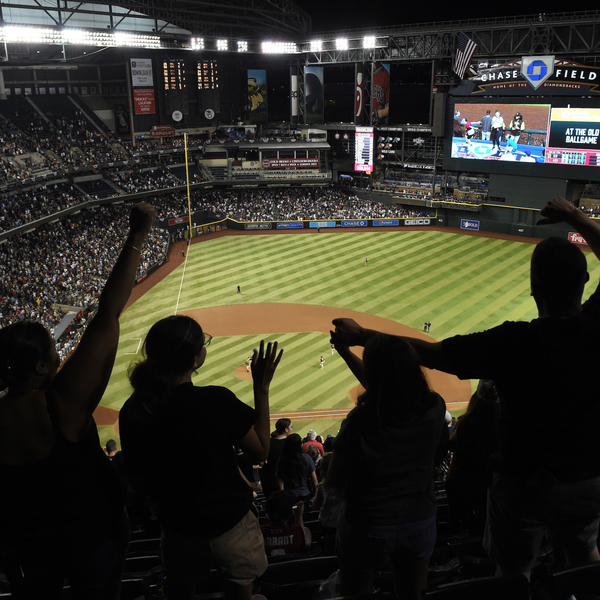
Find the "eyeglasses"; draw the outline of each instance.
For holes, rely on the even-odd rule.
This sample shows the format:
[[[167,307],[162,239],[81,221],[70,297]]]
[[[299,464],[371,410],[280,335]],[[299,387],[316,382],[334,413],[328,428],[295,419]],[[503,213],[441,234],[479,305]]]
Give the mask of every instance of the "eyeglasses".
[[[214,337],[209,334],[206,333],[204,334],[205,338],[203,345],[203,347],[205,347],[209,346],[213,338]]]

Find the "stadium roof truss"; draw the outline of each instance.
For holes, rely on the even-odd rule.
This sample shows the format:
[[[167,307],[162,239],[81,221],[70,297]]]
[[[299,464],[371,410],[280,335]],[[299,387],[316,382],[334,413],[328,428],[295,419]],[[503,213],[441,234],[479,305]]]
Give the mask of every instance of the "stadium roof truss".
[[[161,34],[178,34],[215,36],[224,35],[242,35],[251,39],[276,35],[289,39],[310,35],[311,20],[308,14],[290,0],[203,0],[96,0],[92,3],[69,0],[1,0],[0,5],[0,18],[7,24],[65,27],[84,27]]]
[[[501,56],[509,57],[540,54],[553,54],[572,57],[579,55],[600,54],[600,10],[586,12],[532,15],[520,17],[474,20],[411,25],[381,29],[369,34],[376,42],[369,48],[364,47],[365,31],[330,32],[319,40],[321,51],[313,52],[308,41],[304,48],[306,64],[334,64],[342,62],[387,61],[450,60],[455,56],[459,32],[464,33],[478,45],[474,56],[489,58]],[[340,50],[339,39],[345,39],[347,48]]]

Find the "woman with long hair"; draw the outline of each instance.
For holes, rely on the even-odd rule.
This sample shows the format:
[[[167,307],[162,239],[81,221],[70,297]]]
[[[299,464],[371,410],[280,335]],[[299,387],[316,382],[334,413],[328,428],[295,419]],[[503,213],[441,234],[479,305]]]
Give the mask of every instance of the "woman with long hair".
[[[302,442],[301,437],[297,434],[291,434],[286,439],[280,459],[277,468],[277,476],[279,480],[280,489],[289,489],[294,493],[298,501],[302,501],[307,502],[311,500],[316,490],[317,480],[314,461],[309,456],[302,452]]]
[[[167,577],[168,597],[172,600],[192,600],[198,579],[210,569],[212,559],[224,573],[226,598],[251,599],[252,582],[263,573],[267,565],[263,540],[252,503],[252,491],[241,476],[236,460],[234,444],[258,462],[265,459],[269,449],[269,386],[282,354],[277,352],[277,342],[266,345],[262,341],[251,357],[255,409],[250,408],[226,388],[214,386],[194,386],[192,376],[205,363],[207,338],[199,324],[189,316],[177,315],[160,320],[151,327],[144,342],[143,359],[131,367],[129,376],[134,391],[121,410],[119,420],[123,454],[135,486],[155,502],[162,531],[163,564]]]
[[[132,208],[129,235],[101,295],[97,312],[84,333],[77,347],[59,372],[59,358],[52,335],[36,321],[18,321],[0,330],[0,430],[0,550],[3,568],[11,585],[13,598],[31,600],[60,598],[65,577],[69,579],[73,599],[115,600],[119,597],[120,577],[129,535],[129,523],[124,508],[125,488],[116,471],[102,450],[92,415],[102,397],[111,375],[119,337],[119,318],[132,289],[142,247],[156,213],[148,204]]]
[[[434,456],[442,435],[446,410],[443,398],[430,390],[416,354],[409,344],[400,338],[381,334],[369,339],[362,360],[350,351],[344,332],[337,329],[331,335],[337,350],[366,390],[344,422],[336,439],[328,478],[346,504],[338,523],[336,546],[340,560],[341,594],[366,594],[371,592],[375,572],[387,555],[392,565],[396,592],[399,598],[418,600],[426,584],[428,563],[436,540],[434,470]]]

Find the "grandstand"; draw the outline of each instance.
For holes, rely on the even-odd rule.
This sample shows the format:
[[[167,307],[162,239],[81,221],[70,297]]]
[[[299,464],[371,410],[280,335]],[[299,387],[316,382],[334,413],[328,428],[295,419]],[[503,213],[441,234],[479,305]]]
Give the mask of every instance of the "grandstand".
[[[462,23],[381,24],[373,29],[311,33],[310,15],[291,1],[213,4],[201,12],[159,2],[90,4],[43,8],[31,0],[14,7],[3,1],[0,85],[0,329],[25,318],[40,322],[52,333],[61,363],[72,353],[97,310],[99,298],[127,234],[127,216],[135,203],[148,200],[158,212],[136,275],[136,303],[125,312],[115,372],[96,416],[102,443],[119,438],[117,412],[129,394],[125,373],[152,322],[177,310],[207,318],[215,366],[207,366],[203,383],[227,386],[246,403],[253,403],[243,361],[262,332],[279,333],[287,353],[274,382],[273,403],[279,416],[290,416],[300,429],[335,435],[358,393],[355,383],[328,345],[330,311],[349,311],[373,320],[374,326],[434,340],[495,326],[503,320],[535,319],[528,284],[516,279],[527,271],[532,241],[555,236],[585,244],[566,224],[538,225],[539,210],[554,196],[563,196],[593,219],[600,219],[600,151],[598,95],[600,13],[596,11],[475,19]],[[561,554],[548,543],[539,557],[530,585],[521,578],[492,580],[495,567],[481,547],[481,529],[459,530],[449,508],[444,483],[451,455],[436,469],[437,538],[424,597],[561,598],[598,591],[598,566],[566,569]],[[335,535],[320,522],[318,512],[306,511],[303,518],[315,544],[308,553],[269,560],[269,568],[253,589],[269,600],[335,596]],[[138,505],[131,507],[135,530],[124,572],[121,599],[165,597],[156,519]],[[467,73],[461,79],[451,70],[462,32],[477,44]],[[505,119],[496,150],[479,123],[488,108],[499,109]],[[456,405],[448,406],[454,416],[463,414],[471,386],[442,379]],[[375,582],[382,598],[395,598],[392,573],[388,565],[377,571]],[[222,597],[222,581],[213,569],[195,598]],[[298,310],[323,308],[329,322],[303,320]],[[541,85],[523,66],[528,58],[548,75]],[[266,498],[259,492],[256,502],[261,522],[266,522]],[[516,112],[524,113],[525,128],[517,132],[510,124]],[[0,576],[0,597],[18,597],[5,580]],[[218,310],[230,320],[254,325],[232,332]],[[433,321],[432,338],[421,334],[423,324]],[[321,374],[317,359],[324,353],[327,366]],[[297,328],[280,325],[297,318]]]

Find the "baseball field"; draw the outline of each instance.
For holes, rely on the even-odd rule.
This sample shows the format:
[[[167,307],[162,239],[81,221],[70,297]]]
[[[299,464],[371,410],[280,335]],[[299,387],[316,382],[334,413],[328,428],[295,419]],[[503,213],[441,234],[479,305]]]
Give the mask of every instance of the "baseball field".
[[[126,369],[140,354],[142,340],[152,323],[176,312],[194,316],[212,339],[205,364],[193,378],[196,385],[220,385],[228,387],[242,400],[252,405],[252,385],[244,363],[261,339],[277,341],[285,351],[271,388],[272,421],[285,414],[293,420],[294,430],[304,436],[311,427],[321,434],[336,433],[344,415],[352,408],[358,385],[340,357],[331,351],[328,334],[332,317],[351,316],[366,326],[389,332],[439,340],[455,334],[465,334],[494,326],[506,320],[530,320],[536,316],[535,304],[529,293],[529,262],[533,247],[531,242],[498,239],[443,230],[405,228],[395,231],[233,235],[229,232],[196,238],[183,262],[180,244],[172,249],[170,263],[143,284],[148,290],[123,312],[119,347],[112,378],[96,415],[102,443],[111,438],[118,439],[118,411],[130,393]],[[475,382],[462,382],[452,376],[427,370],[430,385],[444,397],[451,413],[461,414]],[[600,275],[598,260],[586,253],[591,277],[585,297],[591,293]],[[431,321],[430,335],[423,333],[423,322]],[[321,355],[325,360],[324,368],[319,367]]]

